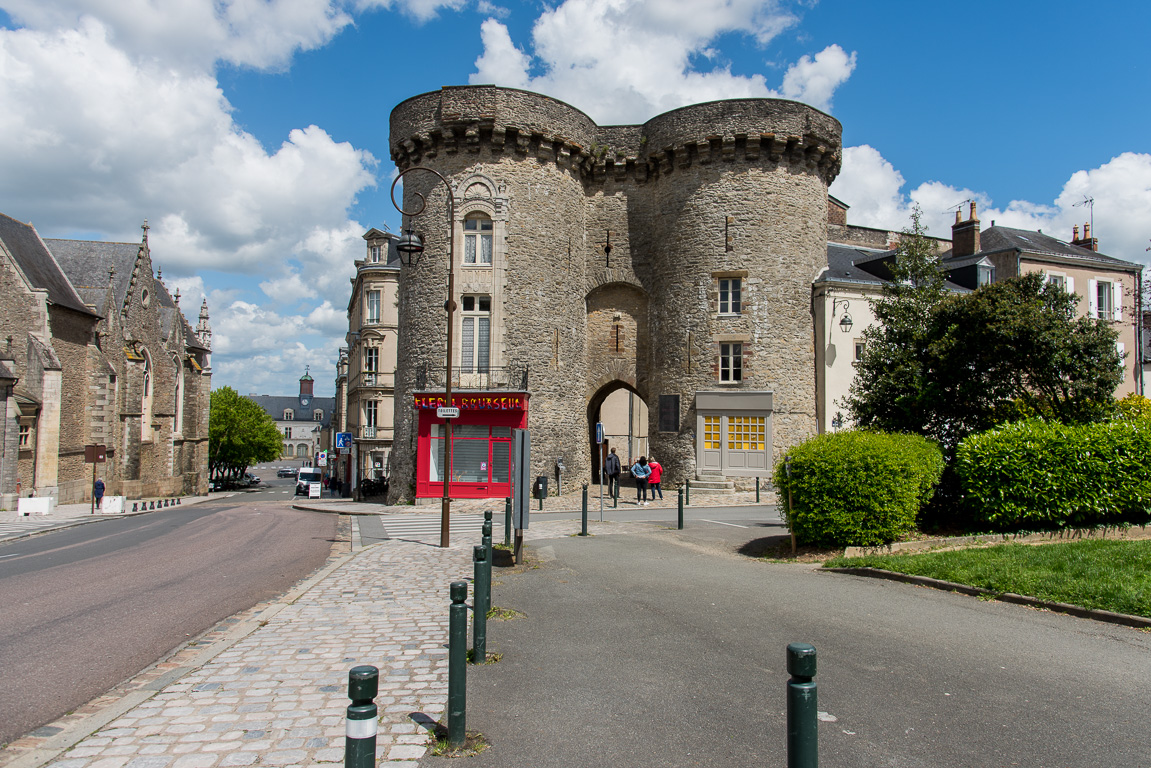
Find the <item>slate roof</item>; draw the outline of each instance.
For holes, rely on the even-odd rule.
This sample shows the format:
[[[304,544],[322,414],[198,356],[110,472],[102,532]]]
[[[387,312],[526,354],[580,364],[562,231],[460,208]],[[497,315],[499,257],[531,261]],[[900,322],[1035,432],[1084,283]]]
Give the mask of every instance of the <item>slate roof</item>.
[[[980,251],[976,255],[1013,250],[1039,255],[1087,262],[1095,267],[1126,271],[1142,271],[1142,265],[1120,260],[1092,250],[1071,244],[1040,232],[995,226],[982,231],[980,235]],[[950,249],[942,255],[949,267],[956,263]]]
[[[48,239],[45,242],[75,286],[86,293],[100,290],[101,300],[108,285],[110,267],[114,269],[114,307],[122,307],[127,294],[133,270],[139,253],[140,244],[76,240]]]
[[[97,317],[101,316],[87,306],[85,300],[74,287],[64,269],[32,226],[18,221],[4,214],[0,214],[0,239],[11,254],[19,267],[36,288],[47,290],[48,299],[51,303]]]
[[[310,424],[321,427],[329,427],[335,406],[335,397],[313,397],[311,402],[307,407],[301,408],[298,395],[289,396],[247,395],[247,399],[251,400],[261,407],[267,414],[277,421],[283,421],[283,412],[287,409],[292,409],[294,414],[293,423],[304,424]],[[316,408],[323,409],[324,415],[323,420],[319,422],[313,420],[312,413]]]
[[[814,283],[846,283],[869,286],[879,288],[891,277],[885,262],[894,258],[896,250],[880,250],[828,242],[827,250],[828,268]],[[945,289],[954,292],[969,292],[969,289],[950,281],[945,281]]]

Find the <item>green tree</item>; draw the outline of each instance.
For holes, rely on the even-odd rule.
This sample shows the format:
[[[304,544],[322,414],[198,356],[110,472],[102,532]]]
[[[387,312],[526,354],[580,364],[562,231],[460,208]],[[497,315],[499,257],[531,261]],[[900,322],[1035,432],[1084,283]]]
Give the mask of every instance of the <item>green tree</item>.
[[[280,456],[282,444],[281,436],[275,421],[254,402],[241,396],[229,386],[211,392],[209,428],[209,465],[211,476],[218,479],[241,477],[250,465],[261,462],[274,460]]]
[[[1094,422],[1114,412],[1114,391],[1122,380],[1121,361],[1116,347],[1117,333],[1110,321],[1075,317],[1076,297],[1053,284],[1045,283],[1041,273],[1032,273],[986,286],[970,294],[949,296],[933,310],[927,334],[930,339],[923,362],[924,378],[923,398],[930,406],[929,427],[945,445],[956,445],[962,437],[1020,417],[1041,416],[1069,424]]]
[[[878,323],[863,331],[864,348],[856,364],[856,375],[844,403],[858,426],[890,432],[933,434],[928,428],[931,417],[930,408],[922,396],[925,386],[923,361],[929,341],[926,332],[933,310],[946,298],[945,277],[933,242],[926,237],[926,229],[921,220],[921,211],[917,205],[912,213],[910,226],[902,232],[889,279],[883,287],[881,296],[872,302],[872,308]]]

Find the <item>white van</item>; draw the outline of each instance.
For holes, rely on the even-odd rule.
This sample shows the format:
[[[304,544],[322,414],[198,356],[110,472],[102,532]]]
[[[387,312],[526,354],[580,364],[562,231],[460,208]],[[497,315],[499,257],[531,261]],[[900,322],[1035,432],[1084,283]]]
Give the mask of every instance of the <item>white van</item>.
[[[296,486],[295,495],[308,495],[309,491],[309,487],[311,483],[322,483],[322,474],[320,469],[315,467],[301,467],[298,473]]]

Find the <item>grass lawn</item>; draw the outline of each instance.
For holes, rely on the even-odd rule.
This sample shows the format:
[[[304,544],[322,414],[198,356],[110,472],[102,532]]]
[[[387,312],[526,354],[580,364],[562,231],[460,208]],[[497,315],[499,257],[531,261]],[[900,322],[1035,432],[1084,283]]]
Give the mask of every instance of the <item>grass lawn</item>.
[[[984,548],[917,554],[837,558],[826,563],[826,567],[871,567],[979,587],[998,593],[1010,592],[1047,600],[1151,618],[1151,541],[1084,540],[1067,543],[1036,545],[1008,544]]]

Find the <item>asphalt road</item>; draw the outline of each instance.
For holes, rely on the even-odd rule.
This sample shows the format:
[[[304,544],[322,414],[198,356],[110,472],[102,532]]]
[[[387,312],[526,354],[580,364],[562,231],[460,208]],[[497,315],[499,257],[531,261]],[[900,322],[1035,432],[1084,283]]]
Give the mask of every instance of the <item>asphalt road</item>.
[[[818,572],[807,566],[756,561],[732,555],[727,544],[701,539],[695,526],[685,532],[541,541],[542,564],[515,574],[497,568],[492,604],[523,611],[524,618],[488,624],[488,650],[504,654],[497,664],[468,668],[467,728],[484,733],[492,748],[467,760],[471,768],[544,768],[577,765],[762,767],[786,764],[785,649],[789,641],[811,642],[818,652],[820,756],[822,768],[963,768],[1018,765],[1033,768],[1147,768],[1151,763],[1151,733],[1145,726],[1151,708],[1151,635],[1136,630],[885,581]],[[420,766],[448,766],[445,758],[427,758]]]
[[[235,613],[280,594],[327,561],[336,530],[337,516],[296,511],[278,503],[254,503],[243,494],[137,517],[109,520],[0,544],[0,744],[5,743],[80,706],[142,670],[174,648]]]

